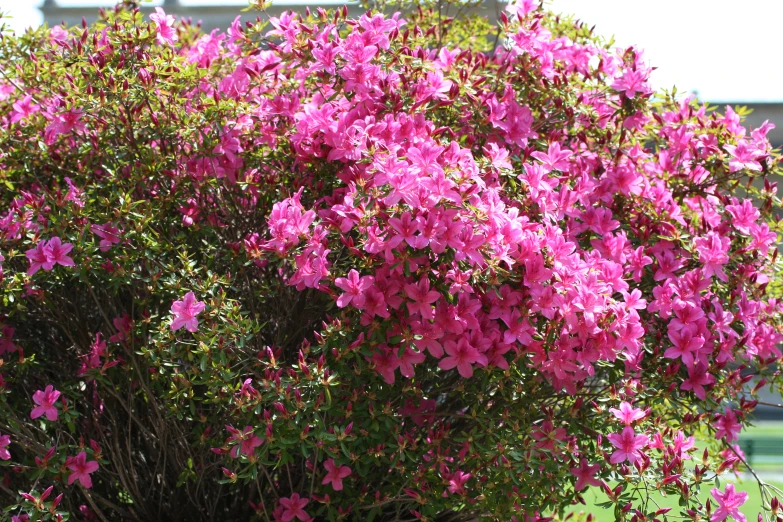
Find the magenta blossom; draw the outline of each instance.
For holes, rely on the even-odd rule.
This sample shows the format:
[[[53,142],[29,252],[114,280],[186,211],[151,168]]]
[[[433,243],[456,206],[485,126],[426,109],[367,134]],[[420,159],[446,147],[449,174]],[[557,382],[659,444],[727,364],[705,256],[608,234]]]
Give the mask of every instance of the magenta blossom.
[[[635,93],[647,94],[651,92],[647,79],[648,74],[638,70],[628,70],[621,76],[615,79],[611,86],[614,89],[623,92],[627,98],[632,98],[637,94]]]
[[[731,243],[730,239],[722,236],[714,232],[710,232],[704,237],[699,237],[694,240],[695,248],[699,255],[699,259],[704,265],[704,273],[705,277],[710,277],[714,274],[722,281],[727,282],[728,278],[722,267],[729,261],[728,253]]]
[[[709,373],[707,365],[700,361],[694,365],[688,368],[688,378],[682,382],[680,388],[683,390],[692,390],[695,395],[702,400],[706,400],[707,395],[705,387],[715,383],[716,381],[715,377]]]
[[[46,241],[40,243],[34,248],[26,251],[26,257],[30,260],[30,265],[27,274],[31,276],[41,269],[48,260],[44,249]]]
[[[68,477],[68,484],[72,484],[78,479],[82,486],[88,489],[92,487],[92,482],[90,474],[98,470],[99,466],[98,462],[94,461],[87,461],[87,456],[83,450],[75,457],[69,457],[66,461],[66,467],[74,472]]]
[[[754,149],[746,140],[739,139],[736,145],[724,144],[724,149],[730,154],[729,165],[729,171],[734,172],[746,169],[753,171],[760,172],[762,168],[758,160],[765,156],[765,152]]]
[[[622,402],[619,409],[613,408],[608,409],[610,412],[627,426],[630,426],[635,421],[643,419],[646,415],[645,411],[634,407],[628,402]]]
[[[351,475],[351,468],[347,466],[337,466],[334,461],[331,457],[324,462],[324,468],[328,471],[321,483],[324,485],[331,483],[332,487],[335,491],[341,491],[343,488],[343,479]]]
[[[376,370],[384,379],[389,384],[393,384],[395,379],[395,371],[400,365],[400,360],[396,355],[392,349],[385,345],[380,347],[378,351],[372,355],[371,361],[374,365]]]
[[[561,427],[555,427],[553,423],[549,420],[545,420],[541,425],[534,428],[531,434],[532,438],[537,441],[535,447],[542,450],[547,450],[551,452],[556,452],[555,443],[564,441],[567,435],[567,433],[565,429]]]
[[[176,331],[184,327],[191,332],[196,332],[198,329],[198,321],[197,317],[205,308],[205,303],[198,301],[193,292],[188,292],[182,300],[174,302],[171,307],[171,311],[174,316],[170,326],[172,331]]]
[[[648,445],[650,439],[645,435],[636,435],[632,427],[626,426],[620,434],[609,434],[608,438],[611,444],[618,449],[611,455],[610,460],[611,464],[617,464],[626,461],[633,463],[639,462],[642,457],[642,449]]]
[[[284,509],[281,517],[283,522],[289,522],[297,518],[301,521],[308,521],[310,518],[303,508],[310,502],[307,498],[300,498],[299,493],[294,493],[288,498],[280,498],[280,504]]]
[[[726,413],[724,414],[717,414],[714,424],[716,428],[715,438],[720,439],[725,438],[729,442],[738,440],[742,426],[732,408],[727,408]]]
[[[463,495],[467,493],[465,485],[472,475],[471,473],[465,473],[461,471],[456,471],[449,477],[447,491],[452,494]]]
[[[430,280],[425,278],[420,280],[415,284],[406,284],[404,288],[407,295],[411,301],[408,304],[408,309],[411,314],[419,313],[425,319],[432,319],[434,312],[431,305],[437,301],[442,295],[438,292],[430,289]]]
[[[50,31],[49,36],[52,41],[60,45],[64,44],[67,40],[69,36],[69,32],[62,27],[62,26],[58,25],[53,27]]]
[[[475,347],[471,346],[466,338],[461,338],[458,342],[448,341],[444,344],[444,349],[447,355],[438,363],[441,369],[448,370],[456,367],[462,377],[469,378],[473,376],[473,364],[487,365],[487,357],[479,352]]]
[[[63,266],[74,266],[74,262],[67,254],[72,250],[73,245],[69,243],[65,243],[63,244],[59,237],[55,236],[46,243],[44,250],[47,260],[43,265],[44,270],[51,270],[55,264],[59,264]]]
[[[33,103],[31,95],[27,95],[21,100],[14,102],[13,109],[10,113],[10,123],[14,123],[28,119],[32,115],[40,111],[40,106]]]
[[[60,135],[68,134],[74,131],[81,132],[85,130],[86,124],[81,119],[84,113],[81,109],[71,109],[51,116],[51,122],[46,128],[44,132],[44,142],[48,145],[54,144]]]
[[[111,223],[106,223],[102,225],[94,224],[90,227],[91,231],[101,238],[100,245],[100,249],[103,253],[107,251],[114,245],[120,243],[120,230],[112,225]]]
[[[601,481],[595,478],[596,473],[600,470],[600,464],[590,465],[586,459],[582,458],[580,462],[579,467],[571,468],[570,471],[577,479],[574,487],[577,492],[589,485],[592,486],[601,486]]]
[[[70,243],[62,243],[59,237],[55,236],[49,240],[40,242],[35,248],[26,251],[26,256],[30,261],[30,266],[28,270],[28,275],[32,275],[42,268],[47,271],[51,271],[56,264],[69,267],[74,266],[74,262],[72,258],[67,255],[74,246]]]
[[[0,459],[5,460],[9,460],[11,457],[10,453],[7,448],[10,444],[11,440],[9,435],[0,435]]]
[[[337,299],[338,307],[343,308],[351,304],[356,308],[360,310],[364,308],[365,297],[364,293],[374,285],[374,277],[370,276],[360,277],[357,271],[353,269],[349,271],[347,278],[335,278],[335,285],[345,292]]]
[[[18,349],[16,345],[12,342],[15,332],[15,328],[11,327],[7,325],[5,325],[0,328],[0,356],[5,353],[9,353],[14,352]]]
[[[238,444],[233,447],[230,453],[231,457],[238,458],[242,455],[250,456],[254,454],[256,446],[257,447],[263,444],[263,440],[254,434],[252,426],[246,426],[242,432],[235,430],[233,436],[229,439],[239,442]]]
[[[162,45],[167,44],[172,45],[178,40],[178,36],[173,26],[175,19],[173,15],[167,15],[163,9],[159,7],[155,7],[156,12],[150,15],[150,19],[156,24],[157,32],[156,40]]]
[[[58,411],[55,405],[61,394],[60,392],[54,389],[52,385],[48,385],[43,391],[39,390],[33,394],[33,400],[37,406],[32,410],[30,415],[31,419],[35,419],[45,415],[48,420],[55,421],[58,419]]]
[[[734,484],[728,483],[725,489],[725,493],[716,488],[711,489],[711,494],[718,503],[718,507],[713,513],[711,517],[711,522],[721,522],[730,516],[739,522],[746,522],[746,517],[738,510],[748,499],[748,492],[736,492]]]

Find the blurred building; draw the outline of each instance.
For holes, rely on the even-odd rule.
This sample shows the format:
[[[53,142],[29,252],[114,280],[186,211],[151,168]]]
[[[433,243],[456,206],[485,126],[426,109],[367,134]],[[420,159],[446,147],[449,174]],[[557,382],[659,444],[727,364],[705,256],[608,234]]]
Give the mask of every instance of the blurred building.
[[[754,413],[755,420],[774,420],[778,421],[783,420],[783,399],[780,394],[773,392],[768,386],[759,392],[759,398],[760,404],[756,406]]]
[[[241,15],[243,21],[255,20],[259,13],[251,11],[242,13],[241,9],[247,6],[247,2],[232,0],[224,1],[216,0],[210,5],[200,5],[178,0],[163,0],[161,6],[167,13],[196,22],[201,21],[203,29],[207,31],[217,28],[227,28],[237,16]],[[73,5],[73,3],[63,4],[55,0],[45,0],[41,9],[46,23],[51,26],[65,22],[68,26],[80,24],[83,17],[89,23],[97,18],[98,7]],[[285,11],[303,11],[309,7],[312,11],[318,8],[331,9],[347,6],[351,16],[357,17],[365,12],[358,0],[273,0],[272,5],[265,10],[268,16],[277,16]],[[506,0],[485,0],[481,8],[474,12],[479,12],[492,21],[497,20],[499,13],[506,5]],[[154,6],[142,5],[141,11],[148,14],[154,11]],[[109,0],[104,4],[110,8],[116,2]]]
[[[257,14],[252,12],[241,13],[241,9],[247,6],[246,2],[216,1],[211,5],[186,5],[177,0],[163,0],[162,4],[157,4],[168,13],[184,19],[190,18],[194,23],[202,20],[202,27],[207,31],[217,28],[227,28],[238,15],[242,15],[242,19],[246,21],[255,20]],[[99,7],[91,6],[82,6],[71,4],[62,4],[55,0],[45,0],[41,8],[45,22],[50,26],[65,22],[68,26],[81,24],[82,18],[86,19],[88,23],[96,19]],[[287,10],[303,10],[308,6],[312,9],[319,7],[327,9],[348,5],[351,10],[358,9],[358,2],[341,0],[318,0],[314,1],[300,0],[276,0],[271,8],[267,12],[273,16]],[[152,13],[156,7],[142,4],[141,11],[146,14]],[[110,0],[105,5],[109,8],[116,3]]]

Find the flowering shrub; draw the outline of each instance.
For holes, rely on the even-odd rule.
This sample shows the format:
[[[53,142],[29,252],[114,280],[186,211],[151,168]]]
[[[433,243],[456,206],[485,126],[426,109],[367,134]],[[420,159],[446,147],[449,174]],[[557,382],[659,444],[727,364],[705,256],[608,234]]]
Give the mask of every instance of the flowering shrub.
[[[586,488],[601,490],[620,521],[739,518],[744,496],[719,478],[747,464],[736,443],[765,385],[780,389],[781,304],[777,296],[775,195],[778,158],[765,137],[772,124],[748,132],[732,109],[723,114],[665,92],[654,98],[639,49],[611,50],[582,25],[550,15],[528,0],[508,7],[486,51],[444,45],[454,21],[419,13],[347,19],[344,12],[292,15],[205,34],[159,10],[148,21],[137,10],[117,7],[91,26],[44,28],[0,39],[0,249],[2,264],[0,402],[3,520],[331,520],[546,520],[579,503]],[[647,498],[656,491],[680,498],[680,512],[657,508]],[[769,520],[781,520],[776,492],[762,484]]]

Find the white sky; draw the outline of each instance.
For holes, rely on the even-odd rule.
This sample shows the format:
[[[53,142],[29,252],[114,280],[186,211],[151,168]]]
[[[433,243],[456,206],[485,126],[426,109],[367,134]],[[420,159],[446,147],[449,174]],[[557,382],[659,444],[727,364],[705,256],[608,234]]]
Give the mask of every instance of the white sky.
[[[701,99],[713,102],[783,101],[783,0],[648,0],[548,0],[553,10],[573,14],[590,25],[595,25],[598,33],[608,37],[614,35],[618,46],[636,45],[644,50],[647,61],[657,69],[651,77],[656,88],[676,86],[681,91],[696,91]],[[41,23],[41,14],[36,8],[43,0],[0,0],[0,11],[7,12],[14,17],[10,24],[17,30]],[[62,4],[113,5],[112,0],[58,0]],[[206,0],[182,0],[182,3],[204,3]]]

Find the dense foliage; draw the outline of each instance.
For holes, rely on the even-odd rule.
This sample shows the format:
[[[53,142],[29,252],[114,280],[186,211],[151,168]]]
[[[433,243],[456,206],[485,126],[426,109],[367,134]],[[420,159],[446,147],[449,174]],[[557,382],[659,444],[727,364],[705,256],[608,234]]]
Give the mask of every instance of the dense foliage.
[[[611,50],[582,25],[552,16],[529,0],[510,6],[481,47],[456,49],[458,21],[421,10],[405,15],[290,14],[206,34],[159,11],[146,20],[137,9],[117,7],[91,26],[42,28],[0,39],[0,296],[0,439],[2,520],[399,520],[542,520],[578,504],[586,488],[601,489],[619,520],[739,519],[744,496],[718,477],[746,465],[736,439],[753,412],[757,388],[780,385],[781,305],[772,292],[777,275],[775,175],[779,160],[766,138],[770,123],[749,132],[732,109],[721,115],[691,100],[653,94],[639,49]],[[648,497],[655,491],[681,498],[681,510],[658,509]],[[770,521],[781,516],[773,491],[762,485]]]

